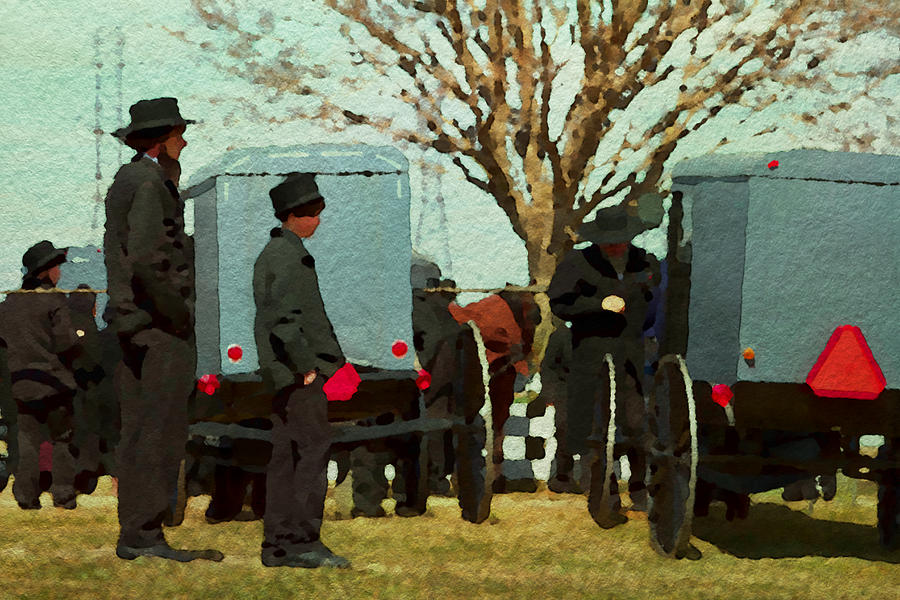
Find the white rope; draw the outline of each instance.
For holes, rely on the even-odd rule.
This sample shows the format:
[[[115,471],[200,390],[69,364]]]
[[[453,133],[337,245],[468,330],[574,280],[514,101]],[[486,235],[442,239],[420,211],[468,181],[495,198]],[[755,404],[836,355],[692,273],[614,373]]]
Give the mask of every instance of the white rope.
[[[729,426],[734,427],[735,425],[735,419],[733,410],[731,402],[730,402],[724,406],[723,409],[725,413]]]
[[[475,288],[441,287],[428,287],[421,289],[422,292],[429,293],[482,293],[495,294],[505,292],[534,293],[546,293],[549,289],[545,286],[508,286],[501,288]]]
[[[697,425],[696,406],[692,388],[692,381],[689,375],[685,361],[681,355],[675,355],[676,359],[684,381],[688,406],[689,426],[691,441],[691,454],[689,492],[685,508],[685,518],[678,532],[676,549],[682,546],[682,542],[689,542],[695,497],[696,479],[696,473],[699,456]],[[687,539],[681,539],[687,533]]]
[[[484,390],[484,404],[478,413],[483,417],[485,425],[485,444],[484,448],[485,456],[485,489],[479,509],[479,521],[489,510],[492,489],[494,478],[493,447],[494,441],[493,437],[492,406],[490,395],[490,382],[489,365],[486,353],[486,347],[480,329],[474,321],[470,320],[466,323],[472,330],[477,346],[479,361],[481,365]]]
[[[486,353],[486,347],[480,329],[474,321],[471,320],[466,323],[472,330],[477,345],[479,361],[482,369],[482,377],[485,393],[484,404],[480,411],[480,413],[487,423],[492,424],[492,418],[490,392],[490,384],[489,365]]]
[[[34,293],[62,293],[66,294],[75,293],[107,293],[107,289],[70,289],[48,288],[37,288],[33,289],[26,289],[4,290],[0,291],[0,294],[11,294]]]
[[[610,482],[613,471],[614,450],[616,423],[615,425],[616,413],[616,395],[615,368],[611,354],[607,353],[604,358],[608,366],[608,373],[610,386],[609,405],[610,411],[607,429],[605,473],[603,483],[603,493],[602,497],[604,501],[610,494]]]

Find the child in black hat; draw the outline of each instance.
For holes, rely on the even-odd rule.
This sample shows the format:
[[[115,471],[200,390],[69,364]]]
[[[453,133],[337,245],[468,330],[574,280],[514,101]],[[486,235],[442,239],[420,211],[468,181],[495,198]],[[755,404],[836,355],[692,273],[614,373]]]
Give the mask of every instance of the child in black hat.
[[[327,485],[327,466],[330,454],[330,438],[325,381],[335,375],[346,361],[324,308],[319,289],[314,260],[304,247],[303,239],[312,236],[319,224],[319,216],[325,205],[312,173],[293,174],[270,191],[274,212],[283,225],[272,231],[272,238],[257,259],[254,270],[253,288],[256,306],[255,331],[261,374],[273,393],[272,455],[268,468],[262,561],[265,566],[322,567],[348,568],[350,562],[332,552],[319,540]]]
[[[45,240],[29,248],[23,256],[23,286],[19,293],[12,293],[0,307],[4,338],[8,345],[8,359],[13,398],[15,402],[17,434],[13,443],[18,456],[13,493],[20,507],[24,509],[40,509],[40,445],[47,440],[53,444],[52,486],[50,490],[55,506],[71,509],[76,507],[74,482],[75,464],[71,451],[73,402],[76,386],[70,367],[77,340],[64,294],[51,293],[60,278],[60,265],[66,261],[66,248],[59,248]]]

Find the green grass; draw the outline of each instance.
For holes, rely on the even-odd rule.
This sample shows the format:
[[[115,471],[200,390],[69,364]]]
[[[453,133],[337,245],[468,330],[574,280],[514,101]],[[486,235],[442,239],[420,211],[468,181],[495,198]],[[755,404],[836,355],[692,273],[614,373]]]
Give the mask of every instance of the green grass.
[[[888,554],[879,548],[875,528],[874,485],[841,478],[837,500],[827,503],[783,503],[777,493],[758,494],[747,521],[727,524],[716,505],[710,517],[696,520],[694,544],[705,553],[700,562],[676,561],[657,556],[649,546],[645,515],[631,512],[629,523],[610,531],[599,530],[587,516],[585,498],[546,492],[495,497],[492,524],[472,525],[461,520],[453,499],[432,498],[427,515],[417,518],[334,520],[345,491],[329,495],[323,532],[325,543],[354,562],[352,571],[269,569],[260,564],[261,523],[233,523],[211,526],[203,521],[206,498],[192,498],[184,525],[167,532],[172,545],[184,547],[215,547],[227,554],[224,563],[177,564],[144,558],[129,562],[114,558],[117,529],[114,500],[107,479],[91,497],[81,497],[76,512],[47,508],[37,511],[20,511],[7,488],[0,496],[0,598],[180,598],[224,600],[231,598],[509,598],[652,598],[703,599],[738,598],[895,599],[900,585],[900,554]]]

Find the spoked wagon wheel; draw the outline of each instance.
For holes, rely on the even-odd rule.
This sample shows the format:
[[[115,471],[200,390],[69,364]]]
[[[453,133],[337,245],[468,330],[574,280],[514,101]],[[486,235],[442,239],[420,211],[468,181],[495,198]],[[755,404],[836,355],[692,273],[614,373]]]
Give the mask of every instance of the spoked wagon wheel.
[[[0,493],[6,488],[10,474],[7,465],[7,461],[6,457],[0,457]]]
[[[611,354],[605,354],[603,364],[605,368],[598,379],[599,390],[595,397],[595,404],[593,408],[593,430],[590,437],[591,443],[590,485],[588,499],[588,509],[594,521],[602,528],[608,529],[627,522],[627,517],[619,512],[620,504],[618,497],[618,489],[613,469],[617,411],[615,377],[615,368]]]
[[[877,523],[880,541],[883,546],[891,550],[900,549],[900,469],[893,468],[882,472],[878,490]],[[897,460],[900,456],[900,439],[891,439],[879,449],[879,457]]]
[[[475,343],[479,360],[479,367],[484,393],[484,403],[479,411],[465,415],[465,423],[455,426],[454,431],[457,440],[456,479],[459,487],[458,496],[463,519],[475,523],[480,523],[486,520],[490,514],[494,476],[494,466],[492,460],[493,444],[492,407],[489,392],[489,376],[486,350],[480,330],[472,320],[468,322],[473,336],[464,336],[463,345]],[[462,347],[460,354],[461,372],[466,373],[466,358],[472,355],[472,348]],[[464,386],[463,394],[469,393],[469,386]]]
[[[650,395],[649,418],[652,443],[650,450],[649,520],[651,545],[659,553],[667,557],[697,559],[701,557],[700,552],[690,544],[691,524],[695,494],[698,453],[696,414],[691,383],[683,358],[679,355],[667,355],[661,359]]]

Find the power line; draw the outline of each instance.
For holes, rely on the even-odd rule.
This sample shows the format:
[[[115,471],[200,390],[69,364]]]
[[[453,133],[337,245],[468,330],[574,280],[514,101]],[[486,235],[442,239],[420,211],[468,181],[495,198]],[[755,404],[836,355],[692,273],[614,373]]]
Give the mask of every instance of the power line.
[[[70,289],[48,288],[37,288],[33,289],[0,290],[0,294],[19,294],[36,293],[40,294],[57,293],[63,293],[67,294],[74,293],[92,293],[96,294],[103,293],[107,293],[108,289],[98,289],[88,288]]]

